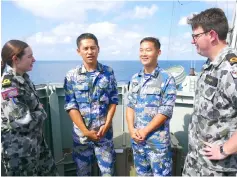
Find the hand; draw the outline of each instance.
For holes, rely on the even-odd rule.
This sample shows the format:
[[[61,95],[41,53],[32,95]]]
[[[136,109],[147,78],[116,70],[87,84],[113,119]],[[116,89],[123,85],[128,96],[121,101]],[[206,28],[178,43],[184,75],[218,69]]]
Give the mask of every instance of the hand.
[[[226,158],[227,156],[224,155],[220,153],[220,146],[215,144],[211,144],[207,142],[205,142],[203,143],[207,146],[204,148],[203,149],[204,152],[202,154],[206,156],[206,158],[207,156],[209,160],[221,160]]]
[[[131,137],[135,142],[140,143],[144,141],[142,138],[142,137],[139,133],[138,129],[133,129],[130,133]]]
[[[94,141],[98,141],[100,139],[97,135],[97,131],[93,130],[91,130],[87,132],[83,135],[85,136],[91,140]]]
[[[146,132],[144,128],[143,129],[139,129],[138,132],[140,136],[141,136],[143,140],[145,140],[148,133]]]
[[[97,131],[97,135],[100,139],[104,136],[107,131],[107,129],[105,125],[101,125],[103,126],[100,126],[100,128],[98,132]]]

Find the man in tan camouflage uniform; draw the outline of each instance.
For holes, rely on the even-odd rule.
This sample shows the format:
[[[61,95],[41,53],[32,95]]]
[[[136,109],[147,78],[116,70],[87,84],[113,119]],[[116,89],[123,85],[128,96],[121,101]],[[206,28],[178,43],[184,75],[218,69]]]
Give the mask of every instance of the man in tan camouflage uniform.
[[[187,155],[184,167],[183,174],[185,176],[235,176],[237,172],[237,87],[237,51],[227,46],[226,39],[228,31],[228,24],[227,19],[223,11],[217,8],[212,8],[204,11],[194,17],[188,21],[191,24],[193,32],[193,40],[192,42],[196,47],[198,54],[209,58],[203,68],[198,80],[195,94],[194,111],[191,122],[189,126],[189,151]]]

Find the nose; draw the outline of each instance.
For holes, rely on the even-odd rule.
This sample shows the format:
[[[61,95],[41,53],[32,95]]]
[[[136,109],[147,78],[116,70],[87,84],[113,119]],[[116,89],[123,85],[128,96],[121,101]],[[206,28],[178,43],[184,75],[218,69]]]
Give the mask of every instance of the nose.
[[[92,49],[89,48],[88,51],[89,55],[90,54],[92,53]]]
[[[33,60],[31,61],[35,62],[36,61],[34,57],[33,56]]]
[[[146,54],[146,51],[144,50],[142,51],[140,51],[140,55],[143,56],[147,55]]]
[[[194,38],[193,38],[191,42],[191,44],[195,44],[196,42]]]

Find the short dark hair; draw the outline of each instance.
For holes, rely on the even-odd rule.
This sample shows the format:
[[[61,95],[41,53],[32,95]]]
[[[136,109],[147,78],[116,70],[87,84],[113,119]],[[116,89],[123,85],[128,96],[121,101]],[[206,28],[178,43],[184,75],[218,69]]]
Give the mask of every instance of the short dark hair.
[[[147,37],[143,38],[140,42],[140,46],[143,42],[147,41],[152,42],[156,48],[156,49],[160,49],[161,45],[159,39],[154,37]]]
[[[20,58],[24,55],[24,51],[29,45],[26,43],[22,41],[18,40],[11,40],[7,42],[6,42],[3,47],[1,53],[1,57],[4,64],[7,64],[12,67],[12,58],[14,55],[18,57],[19,58]]]
[[[190,24],[192,28],[193,29],[197,29],[195,28],[202,27],[204,31],[205,32],[209,32],[207,31],[214,30],[218,35],[220,40],[226,40],[228,31],[229,30],[228,21],[224,12],[219,8],[210,8],[200,13],[195,15],[191,18],[188,18],[188,24]]]
[[[96,45],[99,46],[98,43],[98,41],[95,35],[91,33],[85,33],[81,34],[77,39],[76,42],[78,49],[80,46],[81,39],[82,40],[87,39],[91,39],[95,41]]]

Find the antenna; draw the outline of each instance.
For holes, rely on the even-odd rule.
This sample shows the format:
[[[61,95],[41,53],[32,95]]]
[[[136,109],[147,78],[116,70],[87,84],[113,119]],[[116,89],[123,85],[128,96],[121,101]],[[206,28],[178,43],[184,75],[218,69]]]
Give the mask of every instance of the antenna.
[[[172,7],[172,11],[171,22],[169,34],[169,39],[167,53],[167,61],[168,59],[170,47],[170,44],[171,32],[172,27],[173,23],[173,19],[174,9],[174,2],[173,0]]]
[[[181,5],[183,5],[179,0],[178,1],[178,3]]]

